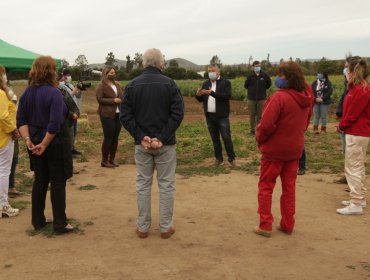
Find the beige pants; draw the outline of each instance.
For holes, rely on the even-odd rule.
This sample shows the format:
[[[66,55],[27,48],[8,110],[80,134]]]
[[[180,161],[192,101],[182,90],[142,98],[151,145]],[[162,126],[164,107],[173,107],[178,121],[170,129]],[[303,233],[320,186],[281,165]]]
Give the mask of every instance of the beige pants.
[[[368,143],[369,143],[369,137],[356,136],[345,134],[346,142],[345,165],[345,174],[350,191],[350,198],[353,203],[358,204],[365,200],[365,196],[366,191],[365,182],[365,161]]]

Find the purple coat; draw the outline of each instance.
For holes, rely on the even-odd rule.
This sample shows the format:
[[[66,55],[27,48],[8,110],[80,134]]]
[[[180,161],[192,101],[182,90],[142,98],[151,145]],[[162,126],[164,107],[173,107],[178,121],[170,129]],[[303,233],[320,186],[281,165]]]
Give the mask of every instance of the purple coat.
[[[44,85],[36,87],[29,86],[20,98],[17,113],[17,126],[18,128],[24,125],[28,125],[31,138],[32,140],[38,132],[42,131],[42,138],[48,132],[52,134],[57,134],[65,120],[67,115],[67,107],[64,102],[62,94],[58,88],[53,87],[50,85]],[[58,136],[56,136],[51,144],[59,144],[60,140]]]

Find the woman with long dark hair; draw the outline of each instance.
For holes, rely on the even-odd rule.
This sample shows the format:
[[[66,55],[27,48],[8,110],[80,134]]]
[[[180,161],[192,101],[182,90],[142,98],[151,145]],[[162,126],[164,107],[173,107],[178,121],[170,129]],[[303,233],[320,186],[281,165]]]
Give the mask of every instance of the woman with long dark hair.
[[[115,158],[118,146],[118,140],[121,129],[121,124],[119,120],[119,104],[122,102],[123,92],[121,85],[115,80],[116,75],[114,67],[107,67],[103,70],[101,82],[96,89],[96,97],[99,104],[98,111],[103,129],[104,139],[102,145],[102,157],[101,166],[104,167],[111,168],[118,167],[118,165],[115,161]]]
[[[72,176],[72,159],[68,129],[65,122],[67,115],[67,108],[63,100],[63,96],[58,87],[55,61],[49,56],[38,57],[34,62],[29,74],[29,84],[19,101],[17,116],[17,125],[21,135],[25,140],[29,153],[32,168],[35,174],[32,192],[32,224],[36,230],[43,228],[47,223],[44,213],[46,196],[49,184],[50,182],[50,193],[53,215],[53,224],[54,230],[57,234],[61,234],[73,231],[74,227],[67,223],[67,219],[65,211],[66,207],[66,180]]]

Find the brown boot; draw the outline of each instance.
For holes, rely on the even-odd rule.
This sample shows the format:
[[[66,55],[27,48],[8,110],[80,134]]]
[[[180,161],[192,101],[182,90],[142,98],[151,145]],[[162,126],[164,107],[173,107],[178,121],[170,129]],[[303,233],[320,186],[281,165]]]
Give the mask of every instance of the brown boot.
[[[325,126],[321,126],[321,132],[327,133],[326,132],[326,127]]]
[[[313,126],[313,131],[315,134],[319,134],[318,126],[316,125]]]
[[[110,148],[109,157],[109,161],[114,167],[118,167],[120,165],[114,161],[116,154],[116,153],[118,146],[118,141],[117,143],[111,144]]]
[[[104,167],[110,168],[114,168],[114,164],[113,166],[108,160],[108,156],[110,151],[110,145],[108,145],[102,144],[102,157],[101,166]]]

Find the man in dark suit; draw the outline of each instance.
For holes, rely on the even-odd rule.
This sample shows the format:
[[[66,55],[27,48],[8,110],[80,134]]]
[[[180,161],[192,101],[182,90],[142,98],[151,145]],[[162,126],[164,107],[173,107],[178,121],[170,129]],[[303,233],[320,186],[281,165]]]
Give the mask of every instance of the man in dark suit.
[[[209,79],[204,82],[201,89],[197,89],[196,98],[199,102],[203,102],[203,106],[209,132],[213,143],[215,158],[215,165],[218,166],[223,163],[222,147],[220,139],[221,134],[228,157],[228,161],[232,167],[235,167],[235,155],[231,135],[229,118],[230,106],[229,101],[231,97],[231,83],[220,76],[220,68],[216,65],[212,65],[208,67]]]

